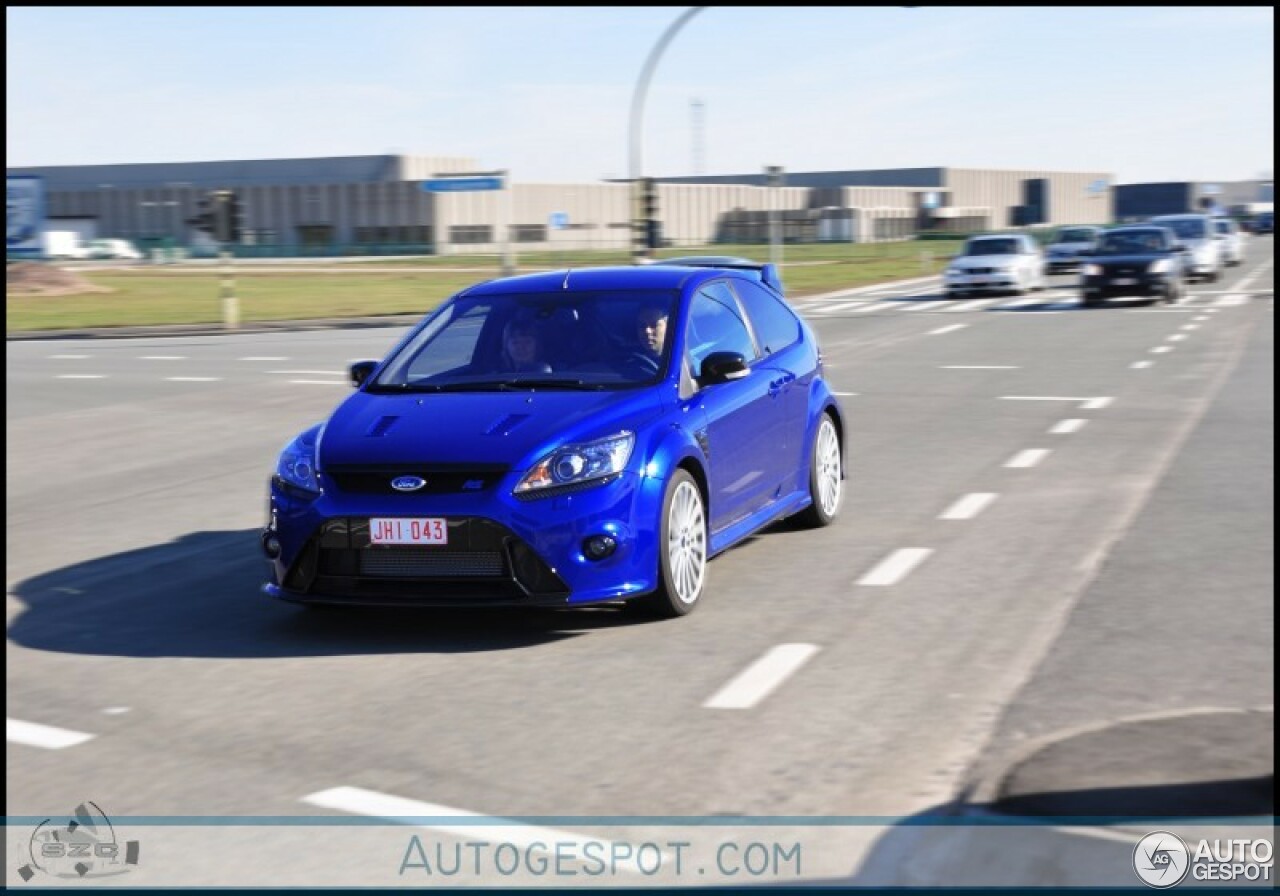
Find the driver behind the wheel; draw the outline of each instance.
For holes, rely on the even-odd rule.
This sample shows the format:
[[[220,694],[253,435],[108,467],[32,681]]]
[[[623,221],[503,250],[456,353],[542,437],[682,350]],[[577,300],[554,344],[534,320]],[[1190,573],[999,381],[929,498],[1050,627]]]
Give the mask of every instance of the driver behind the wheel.
[[[656,359],[661,358],[665,343],[668,318],[668,309],[660,305],[645,305],[640,308],[636,320],[637,333],[641,348],[645,353]]]

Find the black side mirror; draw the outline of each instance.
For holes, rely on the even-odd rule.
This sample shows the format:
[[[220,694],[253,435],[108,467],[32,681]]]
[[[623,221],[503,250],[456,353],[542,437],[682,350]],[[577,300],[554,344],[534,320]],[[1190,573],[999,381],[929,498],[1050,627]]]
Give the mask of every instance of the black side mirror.
[[[350,365],[349,370],[349,375],[353,386],[358,388],[371,375],[378,365],[378,361],[359,361]]]
[[[741,353],[724,351],[711,353],[702,361],[700,381],[704,384],[709,385],[744,378],[750,373],[744,357]]]

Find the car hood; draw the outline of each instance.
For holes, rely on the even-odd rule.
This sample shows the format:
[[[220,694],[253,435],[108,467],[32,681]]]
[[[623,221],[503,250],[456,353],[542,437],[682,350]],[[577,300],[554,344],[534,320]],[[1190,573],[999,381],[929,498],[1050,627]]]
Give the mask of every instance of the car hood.
[[[499,465],[520,471],[560,444],[603,437],[625,429],[634,430],[662,411],[657,387],[637,390],[595,392],[557,391],[486,393],[473,392],[391,395],[356,392],[336,409],[324,426],[319,440],[318,463],[321,469],[347,465],[357,466],[447,464]]]
[[[1020,256],[1013,254],[1002,254],[1000,255],[965,256],[952,261],[952,266],[957,268],[994,267],[1015,264]]]

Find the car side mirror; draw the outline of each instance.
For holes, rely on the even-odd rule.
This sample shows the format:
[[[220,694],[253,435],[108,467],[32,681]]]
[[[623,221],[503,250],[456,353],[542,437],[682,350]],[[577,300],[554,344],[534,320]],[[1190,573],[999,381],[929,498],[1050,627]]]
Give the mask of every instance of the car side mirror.
[[[366,381],[376,368],[379,362],[366,360],[356,362],[350,365],[349,370],[349,375],[353,386],[358,388]]]
[[[710,353],[703,361],[701,367],[700,381],[704,384],[709,385],[728,381],[741,379],[747,376],[749,372],[744,356],[736,352],[723,351]]]

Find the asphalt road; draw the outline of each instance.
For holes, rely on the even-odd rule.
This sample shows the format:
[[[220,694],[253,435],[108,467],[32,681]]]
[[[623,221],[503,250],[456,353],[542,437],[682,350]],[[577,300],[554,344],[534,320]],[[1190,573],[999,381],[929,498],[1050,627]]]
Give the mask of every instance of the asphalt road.
[[[255,542],[275,454],[296,431],[320,419],[346,394],[345,365],[386,352],[403,328],[149,338],[10,341],[7,354],[7,717],[87,737],[55,750],[48,730],[9,725],[7,815],[63,814],[89,798],[115,816],[433,815],[385,809],[387,799],[490,815],[572,819],[587,816],[909,816],[946,803],[991,778],[1026,739],[1153,711],[1270,706],[1273,700],[1273,241],[1255,238],[1248,261],[1173,308],[1126,302],[1084,311],[1067,278],[1023,299],[942,300],[934,282],[864,290],[798,303],[817,330],[850,421],[848,494],[838,523],[818,532],[782,524],[712,561],[706,603],[687,619],[644,624],[611,609],[543,614],[306,611],[259,595],[266,568]],[[306,883],[306,869],[261,857],[227,860],[190,864],[188,884]],[[730,682],[782,644],[795,661],[736,709],[716,706]],[[855,875],[875,837],[869,835],[799,876]],[[393,879],[402,839],[384,857]]]

